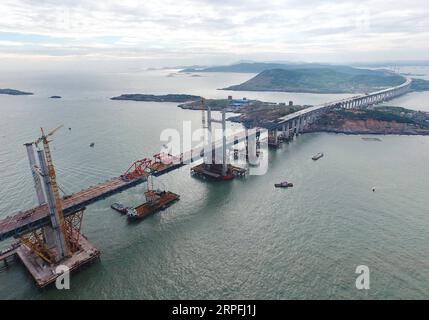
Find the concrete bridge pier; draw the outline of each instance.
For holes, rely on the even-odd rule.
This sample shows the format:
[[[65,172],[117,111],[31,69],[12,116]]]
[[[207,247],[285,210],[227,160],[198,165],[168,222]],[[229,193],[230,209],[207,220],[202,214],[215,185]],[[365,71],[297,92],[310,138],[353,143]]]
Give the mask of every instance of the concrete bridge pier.
[[[303,116],[302,119],[303,119],[302,122],[302,127],[301,131],[303,132],[307,129],[308,123],[308,116]]]
[[[289,138],[289,122],[282,124],[282,136],[283,140],[286,140],[286,142]]]
[[[291,137],[292,141],[296,136],[296,119],[292,119],[291,122],[291,132],[292,130],[291,135],[292,135]]]
[[[293,120],[289,121],[288,122],[288,136],[289,140],[293,140],[294,136],[293,125]]]
[[[301,117],[297,117],[299,118],[296,121],[296,136],[300,136],[299,135],[301,132]]]

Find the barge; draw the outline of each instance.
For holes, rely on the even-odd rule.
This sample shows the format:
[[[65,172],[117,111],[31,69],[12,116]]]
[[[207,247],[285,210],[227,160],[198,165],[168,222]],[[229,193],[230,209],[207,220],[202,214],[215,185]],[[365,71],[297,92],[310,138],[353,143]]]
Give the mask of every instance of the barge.
[[[146,202],[134,208],[127,208],[127,215],[128,219],[132,220],[136,220],[145,218],[150,215],[165,209],[180,199],[180,196],[172,192],[167,191],[155,190],[150,190],[145,192]]]

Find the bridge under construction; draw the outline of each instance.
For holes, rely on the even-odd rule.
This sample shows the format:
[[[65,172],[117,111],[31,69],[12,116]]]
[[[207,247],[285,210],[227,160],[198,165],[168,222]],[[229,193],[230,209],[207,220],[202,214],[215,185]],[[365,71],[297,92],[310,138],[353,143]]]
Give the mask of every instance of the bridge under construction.
[[[245,175],[245,169],[228,165],[227,150],[244,141],[246,148],[246,158],[252,153],[258,154],[260,128],[244,130],[227,137],[225,111],[222,111],[222,120],[212,120],[211,111],[207,106],[207,118],[208,140],[205,145],[176,155],[161,153],[136,161],[119,176],[84,190],[61,197],[49,145],[49,139],[59,128],[47,134],[42,129],[41,137],[34,141],[25,144],[38,201],[38,205],[33,208],[10,215],[0,221],[0,242],[11,237],[18,240],[9,248],[0,252],[0,260],[6,263],[12,256],[18,256],[33,277],[39,287],[44,287],[55,281],[61,272],[56,268],[61,265],[67,266],[70,271],[76,270],[98,259],[101,253],[81,233],[83,214],[87,205],[145,182],[152,176],[160,176],[185,165],[204,159],[203,163],[191,168],[192,173],[219,180],[228,180],[238,175]],[[363,108],[383,102],[408,92],[412,80],[408,80],[399,86],[368,94],[358,96],[304,109],[271,122],[268,129],[268,145],[277,147],[281,140],[289,140],[302,132],[323,113],[335,108]],[[222,126],[222,139],[215,142],[212,138],[212,122],[220,122]],[[221,163],[215,163],[215,155],[221,150],[222,158]],[[251,138],[255,140],[256,150],[251,150]]]

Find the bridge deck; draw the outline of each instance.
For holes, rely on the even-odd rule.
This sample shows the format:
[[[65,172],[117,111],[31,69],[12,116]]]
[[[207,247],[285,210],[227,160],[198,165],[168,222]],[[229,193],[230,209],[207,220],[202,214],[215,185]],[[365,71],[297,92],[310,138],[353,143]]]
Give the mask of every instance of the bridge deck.
[[[128,181],[124,181],[121,177],[116,177],[104,182],[72,194],[63,199],[63,211],[65,216],[75,213],[93,202],[128,189],[147,180],[143,177]],[[10,237],[17,237],[36,229],[49,224],[50,223],[49,216],[48,206],[45,204],[23,211],[21,211],[0,221],[0,241]],[[154,163],[151,167],[154,176],[159,176],[169,172],[189,163],[193,162],[200,157],[200,153],[205,148],[196,148],[182,154],[182,159],[181,163],[164,164],[160,162]],[[237,140],[242,142],[245,137],[244,132],[240,132]],[[214,150],[220,147],[218,141],[212,145]],[[228,145],[232,144],[232,141],[228,141]]]
[[[310,107],[296,112],[285,116],[278,119],[277,123],[283,123],[299,117],[303,115],[308,114],[315,111],[339,104],[370,97],[376,96],[380,94],[395,90],[408,86],[413,80],[409,78],[406,78],[406,81],[400,85],[392,88],[389,88],[367,94],[364,94],[352,97],[334,101],[327,103]]]
[[[132,187],[145,181],[145,177],[129,181],[125,181],[118,177],[80,191],[73,194],[63,200],[63,205],[64,215],[69,215],[78,211],[91,203],[100,199]],[[27,232],[41,227],[49,223],[48,208],[46,204],[44,204],[16,214],[0,221],[0,241],[13,236],[19,236]]]

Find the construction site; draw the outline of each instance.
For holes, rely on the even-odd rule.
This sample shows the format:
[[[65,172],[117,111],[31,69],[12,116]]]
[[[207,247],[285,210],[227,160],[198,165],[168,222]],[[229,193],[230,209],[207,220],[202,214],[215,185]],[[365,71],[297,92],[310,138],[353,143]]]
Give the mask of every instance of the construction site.
[[[151,157],[135,161],[121,175],[84,190],[62,196],[60,194],[61,188],[58,183],[50,147],[52,136],[61,126],[48,133],[41,129],[41,136],[33,142],[25,143],[27,154],[38,202],[37,206],[8,216],[0,221],[0,241],[12,238],[16,239],[11,246],[0,252],[0,262],[3,262],[4,267],[8,267],[11,260],[18,258],[29,272],[38,287],[43,288],[55,282],[62,272],[60,266],[66,266],[72,273],[98,260],[101,253],[81,232],[85,209],[90,204],[143,183],[147,184],[143,203],[134,208],[125,208],[129,220],[140,220],[154,213],[165,209],[181,198],[172,191],[153,189],[153,178],[167,173],[188,164],[204,159],[203,163],[198,164],[190,169],[192,175],[218,181],[231,180],[237,177],[246,175],[247,169],[229,164],[227,149],[233,149],[235,159],[240,150],[237,146],[240,142],[245,144],[245,158],[249,159],[249,152],[254,152],[259,156],[260,134],[258,130],[254,137],[257,142],[254,147],[250,142],[247,130],[236,135],[227,142],[225,111],[221,112],[222,120],[213,120],[209,106],[203,113],[202,122],[208,133],[207,144],[203,147],[193,149],[175,156],[168,153],[158,153]],[[212,141],[212,122],[221,123],[223,136],[221,141]],[[220,164],[216,157],[221,149],[222,158]]]

